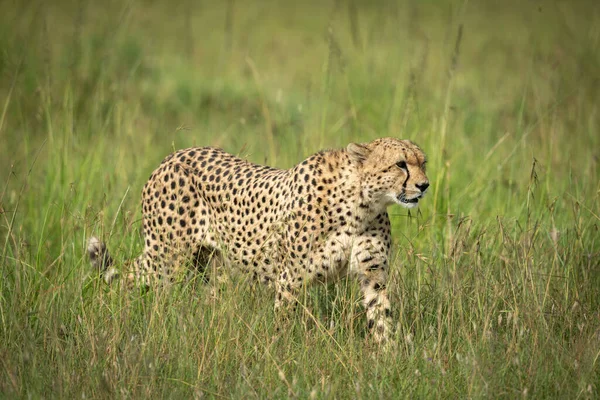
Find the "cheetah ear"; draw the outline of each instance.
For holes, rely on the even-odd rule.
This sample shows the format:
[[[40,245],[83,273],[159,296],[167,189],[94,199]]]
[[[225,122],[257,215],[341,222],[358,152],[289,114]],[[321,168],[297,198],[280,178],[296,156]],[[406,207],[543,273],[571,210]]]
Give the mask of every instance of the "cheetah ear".
[[[363,163],[368,157],[371,151],[365,144],[349,143],[347,147],[347,151],[352,161],[353,161],[359,165]]]

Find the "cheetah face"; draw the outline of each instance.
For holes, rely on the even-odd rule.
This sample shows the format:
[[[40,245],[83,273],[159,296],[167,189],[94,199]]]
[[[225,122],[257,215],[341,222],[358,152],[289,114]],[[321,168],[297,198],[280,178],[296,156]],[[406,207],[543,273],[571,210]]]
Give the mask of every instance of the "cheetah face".
[[[387,195],[391,202],[394,202],[406,208],[413,208],[417,206],[419,201],[425,194],[429,186],[429,183],[425,174],[425,169],[426,161],[424,161],[419,165],[410,165],[404,160],[397,162],[396,165],[403,173],[399,180],[403,179],[402,188],[398,193],[393,186]],[[421,178],[425,178],[419,180],[411,179],[411,175],[421,175]],[[399,185],[395,185],[396,189]]]
[[[386,207],[392,204],[398,204],[407,208],[413,208],[417,206],[419,201],[425,194],[429,186],[429,181],[425,173],[426,159],[425,154],[417,145],[410,141],[391,138],[382,138],[366,144],[350,144],[347,149],[350,156],[360,173],[361,177],[361,183],[364,195],[368,195],[374,206]]]

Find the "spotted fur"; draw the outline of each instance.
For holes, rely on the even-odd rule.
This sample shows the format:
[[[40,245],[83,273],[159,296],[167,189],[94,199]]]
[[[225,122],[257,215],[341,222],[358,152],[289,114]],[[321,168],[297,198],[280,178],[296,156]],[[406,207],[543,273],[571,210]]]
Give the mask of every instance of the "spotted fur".
[[[384,138],[361,144],[350,143],[345,149],[318,152],[287,171],[254,164],[215,148],[208,147],[180,150],[168,156],[152,174],[144,188],[142,195],[144,251],[133,263],[129,281],[149,285],[156,279],[177,276],[189,266],[201,268],[211,256],[219,256],[225,265],[249,273],[259,281],[272,284],[276,289],[275,309],[293,299],[301,286],[314,281],[329,282],[350,274],[356,276],[360,283],[369,327],[376,342],[385,342],[390,332],[390,306],[386,289],[391,241],[390,224],[386,208],[393,203],[410,208],[415,207],[429,185],[425,172],[425,154],[412,141]],[[116,274],[105,245],[93,237],[88,248],[93,264],[105,273],[105,280],[110,281]]]

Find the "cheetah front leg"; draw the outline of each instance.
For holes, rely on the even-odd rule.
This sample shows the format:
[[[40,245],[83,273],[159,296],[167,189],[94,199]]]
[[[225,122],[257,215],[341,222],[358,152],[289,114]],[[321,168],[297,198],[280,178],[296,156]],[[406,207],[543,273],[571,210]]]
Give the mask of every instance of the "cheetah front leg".
[[[353,263],[356,269],[363,297],[363,304],[366,310],[367,324],[369,330],[375,342],[379,344],[384,344],[389,341],[391,330],[391,317],[390,304],[387,293],[388,265],[388,261],[387,252],[384,246],[379,246],[375,245],[371,242],[369,246],[357,248],[353,255]]]
[[[280,317],[294,311],[296,307],[296,300],[295,295],[297,287],[294,283],[294,279],[290,270],[287,266],[280,274],[279,277],[275,283],[276,293],[275,307],[275,312]]]
[[[286,331],[288,323],[290,322],[296,313],[298,308],[298,302],[297,295],[302,284],[302,279],[294,275],[288,267],[285,267],[275,282],[276,295],[274,307],[275,321],[275,331],[278,336],[282,333]]]

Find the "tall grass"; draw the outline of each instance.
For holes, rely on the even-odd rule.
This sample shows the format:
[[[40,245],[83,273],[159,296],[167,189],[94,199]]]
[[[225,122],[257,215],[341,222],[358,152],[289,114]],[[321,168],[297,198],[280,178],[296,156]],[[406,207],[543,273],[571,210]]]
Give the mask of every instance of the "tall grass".
[[[0,394],[4,397],[104,398],[125,397],[391,398],[402,397],[474,397],[593,398],[598,396],[600,341],[600,142],[599,127],[600,7],[591,3],[483,3],[442,1],[434,3],[300,2],[185,2],[181,5],[138,2],[94,3],[84,0],[43,3],[0,2]],[[276,334],[272,291],[234,276],[208,287],[198,280],[141,294],[106,286],[90,269],[84,247],[91,234],[103,237],[119,263],[141,252],[139,192],[152,170],[172,149],[213,144],[257,162],[288,168],[317,150],[390,135],[415,140],[430,156],[431,193],[416,212],[391,207],[394,241],[390,289],[395,322],[394,348],[384,353],[368,344],[358,288],[352,280],[305,290],[301,307],[282,336]]]

